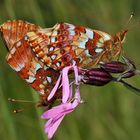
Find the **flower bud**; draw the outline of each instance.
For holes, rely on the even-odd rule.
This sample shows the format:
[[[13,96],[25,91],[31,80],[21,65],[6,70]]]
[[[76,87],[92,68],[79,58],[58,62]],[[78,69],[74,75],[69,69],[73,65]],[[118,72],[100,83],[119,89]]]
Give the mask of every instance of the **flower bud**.
[[[127,70],[127,65],[121,62],[117,61],[114,61],[106,63],[100,65],[100,67],[104,69],[106,71],[112,73],[121,73]]]
[[[121,77],[122,78],[129,78],[135,75],[136,75],[135,71],[130,71],[132,70],[128,71],[122,74]]]
[[[82,78],[82,82],[86,84],[98,86],[102,86],[110,82],[113,78],[109,73],[104,70],[100,68],[95,68],[93,69],[87,70],[84,74]]]

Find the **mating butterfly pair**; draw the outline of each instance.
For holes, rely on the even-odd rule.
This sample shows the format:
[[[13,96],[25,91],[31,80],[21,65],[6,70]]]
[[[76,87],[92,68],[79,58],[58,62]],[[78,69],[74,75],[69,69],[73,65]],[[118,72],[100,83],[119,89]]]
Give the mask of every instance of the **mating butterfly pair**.
[[[65,67],[71,65],[76,65],[80,68],[84,70],[85,69],[92,68],[101,64],[114,64],[114,61],[118,59],[122,51],[122,44],[124,41],[127,31],[127,30],[117,33],[113,36],[101,31],[95,30],[81,26],[76,26],[71,24],[65,23],[56,24],[53,28],[43,28],[33,24],[24,21],[18,20],[12,20],[14,21],[9,21],[0,26],[0,30],[3,39],[8,50],[8,54],[6,59],[8,64],[33,88],[40,93],[42,101],[42,105],[48,105],[47,97],[54,86],[57,80],[61,70]],[[83,79],[83,83],[90,84],[96,85],[93,82],[98,83],[97,78],[91,83],[84,80],[89,77],[86,74],[86,78]],[[115,63],[116,68],[120,67],[120,63]],[[102,78],[100,74],[96,75],[98,79]],[[99,67],[99,71],[105,73],[101,66],[101,70]],[[92,69],[93,74],[97,73],[95,68],[95,70]],[[58,90],[57,98],[61,97]],[[103,82],[101,85],[107,84]],[[109,69],[112,70],[112,67]]]

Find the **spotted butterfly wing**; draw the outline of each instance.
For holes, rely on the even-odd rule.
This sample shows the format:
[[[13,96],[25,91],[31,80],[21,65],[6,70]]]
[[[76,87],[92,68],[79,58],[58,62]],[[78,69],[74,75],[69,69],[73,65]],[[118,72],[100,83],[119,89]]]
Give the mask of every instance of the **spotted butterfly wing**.
[[[40,62],[33,53],[30,47],[27,36],[24,35],[28,34],[26,33],[32,31],[37,32],[37,31],[40,27],[37,26],[32,24],[20,21],[11,21],[11,24],[10,22],[6,23],[1,26],[1,30],[3,39],[5,39],[5,42],[8,49],[8,54],[6,58],[7,62],[11,67],[13,69],[19,74],[21,78],[22,78],[32,87],[41,94],[42,98],[47,98],[47,97],[50,92],[51,88],[53,88],[54,85],[56,80],[59,73],[56,73],[56,71]],[[15,26],[15,25],[19,26],[23,25],[20,28]],[[16,33],[17,32],[22,32],[22,34]],[[9,23],[12,26],[8,27]],[[26,29],[23,31],[23,27]],[[15,37],[13,36],[18,35]],[[24,27],[29,27],[27,28]]]
[[[27,33],[27,37],[29,38],[30,46],[33,51],[35,55],[41,62],[50,67],[56,70],[61,70],[63,67],[74,64],[82,68],[85,68],[94,66],[101,61],[105,62],[110,60],[113,59],[114,55],[111,55],[112,45],[110,42],[111,38],[111,36],[103,32],[86,28],[82,26],[75,26],[71,24],[65,23],[60,23],[51,28],[42,29],[42,28],[37,32],[31,32]]]

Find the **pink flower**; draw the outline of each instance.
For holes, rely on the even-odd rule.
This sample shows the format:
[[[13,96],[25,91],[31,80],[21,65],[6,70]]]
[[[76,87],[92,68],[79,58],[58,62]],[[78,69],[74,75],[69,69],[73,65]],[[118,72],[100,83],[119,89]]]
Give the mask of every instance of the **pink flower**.
[[[135,75],[140,73],[136,68],[134,64],[130,61],[128,61],[124,63],[117,61],[114,61],[106,63],[99,65],[101,66],[97,68],[85,69],[78,69],[77,66],[68,66],[64,68],[61,72],[56,84],[48,97],[48,101],[52,99],[55,95],[57,90],[61,87],[62,87],[62,100],[60,104],[47,111],[43,113],[42,118],[42,119],[46,119],[48,120],[46,124],[45,125],[45,131],[47,134],[49,139],[51,139],[62,121],[65,116],[70,113],[74,111],[77,106],[81,103],[82,103],[80,95],[79,87],[81,82],[82,83],[97,86],[103,86],[109,83],[110,82],[119,82],[121,83],[128,88],[133,90],[136,92],[140,93],[140,89],[134,87],[123,80],[125,78],[129,78]],[[75,78],[73,81],[69,82],[69,71],[73,71],[74,73]],[[72,88],[73,84],[75,84],[75,93],[73,93],[73,89]],[[112,73],[119,74],[121,75],[117,76],[112,75]]]
[[[61,87],[62,85],[62,101],[60,105],[56,106],[49,110],[43,113],[42,118],[42,119],[46,119],[48,120],[46,124],[45,125],[45,132],[47,133],[48,137],[48,139],[51,139],[56,131],[61,122],[65,116],[66,115],[72,112],[81,102],[80,92],[79,89],[78,72],[78,68],[75,66],[68,66],[63,69],[61,74],[60,75],[56,84],[52,90],[49,96],[48,95],[48,100],[50,100],[55,94],[58,88],[59,88],[60,82],[62,82]],[[75,81],[70,83],[69,82],[68,72],[71,70],[75,71],[74,72],[75,77]],[[75,82],[76,86],[75,93],[73,96],[72,89],[72,84]]]

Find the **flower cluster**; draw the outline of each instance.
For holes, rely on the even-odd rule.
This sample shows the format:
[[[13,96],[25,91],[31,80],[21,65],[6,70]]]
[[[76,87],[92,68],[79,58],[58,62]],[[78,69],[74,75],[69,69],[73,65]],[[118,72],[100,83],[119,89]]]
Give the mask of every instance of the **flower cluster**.
[[[123,79],[132,77],[133,76],[140,73],[136,68],[134,64],[134,63],[127,59],[124,59],[124,63],[118,61],[114,61],[102,64],[97,68],[87,69],[81,69],[76,66],[68,66],[64,68],[63,68],[57,81],[49,96],[48,97],[48,101],[49,101],[55,96],[56,92],[59,88],[62,88],[62,93],[61,102],[59,105],[55,106],[48,110],[43,113],[42,118],[48,120],[46,124],[45,125],[45,131],[48,135],[48,139],[51,139],[59,126],[64,117],[68,114],[74,111],[79,104],[83,102],[81,100],[79,87],[81,83],[98,86],[102,86],[107,84],[112,81],[118,82],[121,83],[127,87],[132,89],[138,92],[140,92],[140,90],[125,82]],[[74,75],[74,79],[70,83],[69,73],[71,73],[71,71]],[[76,84],[74,85],[75,89],[73,94],[73,84]],[[117,74],[116,78],[113,74]]]
[[[47,133],[48,137],[48,139],[51,139],[53,136],[58,127],[65,116],[75,110],[75,109],[82,101],[80,95],[79,86],[80,84],[78,72],[78,68],[75,66],[68,66],[63,69],[56,83],[56,84],[52,90],[49,96],[48,95],[48,100],[50,100],[54,97],[57,90],[59,88],[62,86],[62,101],[60,105],[54,107],[49,110],[48,110],[42,115],[42,119],[46,119],[48,120],[45,126],[45,132]],[[75,80],[71,82],[69,82],[69,78],[68,75],[70,70],[74,70]],[[74,83],[76,87],[75,92],[73,95],[73,91],[72,87]]]

